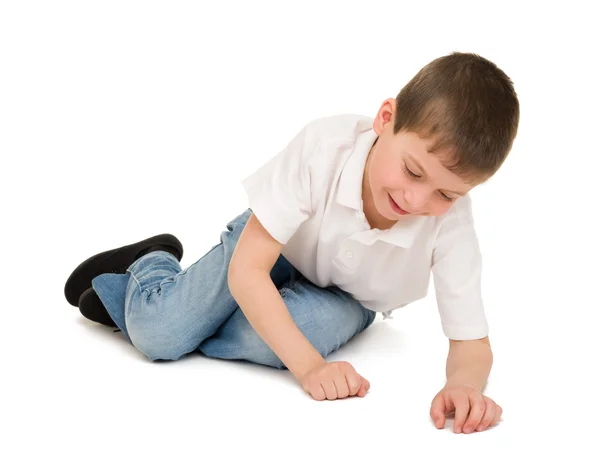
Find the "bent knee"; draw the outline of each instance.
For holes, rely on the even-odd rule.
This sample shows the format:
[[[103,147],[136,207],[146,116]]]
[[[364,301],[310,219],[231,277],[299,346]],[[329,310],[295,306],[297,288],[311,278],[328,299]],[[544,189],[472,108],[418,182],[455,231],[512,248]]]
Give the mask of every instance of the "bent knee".
[[[140,338],[139,336],[134,337],[130,337],[133,345],[151,361],[162,360],[177,360],[190,352],[190,351],[182,347],[182,345],[169,339],[155,337],[151,338],[144,337]]]
[[[157,329],[150,326],[143,326],[135,325],[128,325],[128,334],[134,347],[144,354],[150,361],[161,360],[177,360],[190,352],[194,349],[189,342],[187,342],[168,329],[163,328]]]

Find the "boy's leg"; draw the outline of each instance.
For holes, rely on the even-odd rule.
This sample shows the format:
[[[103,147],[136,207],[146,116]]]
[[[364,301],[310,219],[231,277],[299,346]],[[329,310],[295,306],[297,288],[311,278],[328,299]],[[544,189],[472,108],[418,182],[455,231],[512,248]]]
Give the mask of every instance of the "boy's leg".
[[[300,275],[298,279],[280,289],[280,293],[296,325],[320,354],[324,357],[338,349],[373,323],[377,313],[365,308],[348,293],[336,287],[321,288]],[[199,350],[207,356],[224,359],[239,359],[282,369],[286,367],[256,332],[247,320],[241,309],[238,308],[233,314],[219,329],[215,334],[200,344]],[[294,270],[297,276],[298,271]]]
[[[126,274],[103,274],[93,279],[92,285],[111,317],[130,342],[151,360],[175,360],[196,349],[202,341],[214,333],[238,307],[228,288],[227,276],[229,263],[240,235],[252,212],[248,210],[227,224],[227,230],[221,234],[221,241],[199,260],[183,271],[175,256],[159,250],[142,256],[129,267]],[[273,279],[284,279],[291,265],[281,256],[272,272]]]

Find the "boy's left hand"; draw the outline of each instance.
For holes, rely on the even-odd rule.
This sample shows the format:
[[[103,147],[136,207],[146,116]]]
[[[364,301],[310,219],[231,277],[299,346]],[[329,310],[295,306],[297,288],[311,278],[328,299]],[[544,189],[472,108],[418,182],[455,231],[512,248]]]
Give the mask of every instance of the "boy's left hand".
[[[434,398],[431,404],[430,415],[435,424],[436,428],[440,429],[445,426],[446,415],[454,411],[454,433],[470,433],[474,431],[482,431],[495,424],[499,421],[502,414],[502,408],[491,399],[469,385],[450,385],[443,388]]]

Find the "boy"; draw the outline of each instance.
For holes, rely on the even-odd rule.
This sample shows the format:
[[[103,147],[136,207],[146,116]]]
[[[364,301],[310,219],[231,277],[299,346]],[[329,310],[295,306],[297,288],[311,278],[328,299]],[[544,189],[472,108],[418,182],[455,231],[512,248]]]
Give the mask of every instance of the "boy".
[[[341,115],[318,119],[306,125],[283,150],[242,182],[251,207],[228,223],[219,243],[189,268],[181,270],[182,245],[173,235],[160,235],[93,256],[74,269],[65,286],[65,297],[89,319],[118,327],[128,340],[151,360],[175,360],[195,350],[215,358],[244,360],[289,370],[310,395],[318,400],[365,396],[371,384],[347,362],[326,362],[324,358],[371,325],[378,311],[388,317],[393,310],[425,297],[432,272],[443,331],[450,341],[446,384],[432,401],[430,414],[437,428],[443,427],[447,413],[455,411],[454,432],[482,431],[497,423],[503,411],[494,401],[481,393],[491,369],[492,355],[480,291],[481,258],[472,218],[469,190],[493,176],[507,157],[517,132],[520,106],[510,79],[494,63],[474,54],[453,53],[430,62],[392,99],[385,100],[374,119],[356,115]]]

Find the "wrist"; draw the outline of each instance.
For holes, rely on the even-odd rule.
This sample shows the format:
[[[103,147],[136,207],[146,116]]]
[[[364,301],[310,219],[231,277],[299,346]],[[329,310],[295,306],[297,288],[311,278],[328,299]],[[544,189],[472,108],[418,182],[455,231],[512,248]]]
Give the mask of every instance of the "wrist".
[[[476,372],[476,370],[463,369],[455,373],[448,378],[445,387],[462,386],[466,386],[471,387],[481,392],[485,386],[487,379],[488,378],[481,373]]]
[[[289,370],[299,383],[310,371],[325,364],[326,360],[318,353],[311,356],[306,356],[299,360],[295,361],[295,363],[288,366]]]
[[[444,387],[445,388],[467,387],[471,388],[479,392],[482,392],[484,386],[480,386],[466,382],[458,382],[448,381]]]

